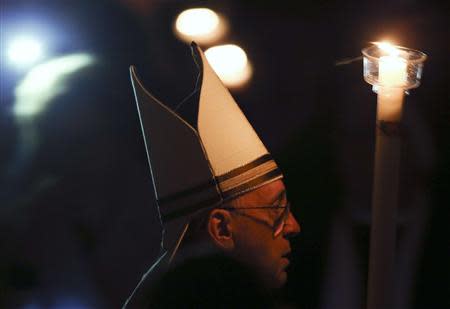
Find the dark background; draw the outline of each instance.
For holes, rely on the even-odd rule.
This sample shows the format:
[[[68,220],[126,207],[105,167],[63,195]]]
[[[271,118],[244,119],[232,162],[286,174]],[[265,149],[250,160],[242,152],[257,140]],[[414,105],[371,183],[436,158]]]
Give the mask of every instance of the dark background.
[[[134,63],[149,90],[168,106],[174,107],[193,90],[197,73],[188,45],[176,39],[172,31],[172,23],[179,12],[189,7],[206,6],[226,15],[230,23],[230,32],[220,43],[236,43],[245,49],[254,68],[252,80],[243,88],[231,92],[284,172],[293,211],[302,226],[302,233],[294,242],[294,257],[284,295],[287,302],[299,308],[364,308],[366,292],[376,97],[362,77],[362,61],[336,66],[336,61],[359,56],[361,48],[388,37],[398,44],[423,51],[428,55],[421,86],[406,97],[403,122],[405,130],[402,156],[396,274],[396,308],[448,308],[450,287],[449,196],[450,142],[448,6],[436,1],[255,1],[130,1],[122,0],[42,1],[2,1],[1,16],[1,41],[0,188],[0,308],[118,308],[159,253],[160,228],[154,203],[154,195],[127,67]],[[9,66],[5,49],[9,38],[23,29],[31,29],[49,42],[48,60],[76,53],[88,53],[95,56],[96,62],[66,77],[62,92],[51,100],[43,112],[26,120],[14,115],[15,88],[28,72]]]

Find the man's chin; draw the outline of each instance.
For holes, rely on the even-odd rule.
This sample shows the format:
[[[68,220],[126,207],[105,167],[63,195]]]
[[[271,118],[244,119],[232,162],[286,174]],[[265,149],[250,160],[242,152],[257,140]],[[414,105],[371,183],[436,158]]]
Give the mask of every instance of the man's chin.
[[[278,288],[280,288],[285,285],[288,276],[287,273],[286,269],[287,269],[290,263],[290,262],[288,259],[284,258],[283,260],[282,258],[282,263],[281,268],[277,274],[277,280],[275,280],[279,283],[277,284]]]
[[[287,280],[287,272],[284,270],[282,270],[278,275],[278,284],[277,288],[280,288],[284,286]]]
[[[287,280],[287,274],[285,270],[280,270],[272,280],[267,284],[270,289],[278,289],[282,288],[285,284]]]
[[[287,274],[286,268],[288,267],[288,263],[280,265],[279,265],[278,269],[269,273],[266,268],[264,272],[259,272],[260,276],[265,287],[272,290],[273,289],[280,289],[286,284],[288,275]]]

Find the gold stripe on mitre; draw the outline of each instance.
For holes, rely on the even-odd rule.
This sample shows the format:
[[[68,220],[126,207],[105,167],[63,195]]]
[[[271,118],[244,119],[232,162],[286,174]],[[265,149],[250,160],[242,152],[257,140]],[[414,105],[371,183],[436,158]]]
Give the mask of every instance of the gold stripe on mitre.
[[[218,177],[217,178],[218,184],[224,199],[229,199],[260,187],[268,183],[282,178],[283,176],[277,165],[270,155],[267,154],[247,164]]]

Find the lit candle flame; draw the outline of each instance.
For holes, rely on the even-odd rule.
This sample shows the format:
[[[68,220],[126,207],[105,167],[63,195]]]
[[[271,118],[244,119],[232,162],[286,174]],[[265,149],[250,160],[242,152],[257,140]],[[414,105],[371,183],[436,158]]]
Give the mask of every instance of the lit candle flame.
[[[395,46],[388,42],[384,41],[382,42],[373,42],[374,45],[376,45],[382,50],[387,53],[388,53],[389,56],[397,56],[399,55],[399,51]]]

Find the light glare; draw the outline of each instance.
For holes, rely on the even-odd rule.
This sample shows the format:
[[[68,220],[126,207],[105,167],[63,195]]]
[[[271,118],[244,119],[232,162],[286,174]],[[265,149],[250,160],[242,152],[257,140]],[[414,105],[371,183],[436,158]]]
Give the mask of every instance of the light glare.
[[[226,33],[226,23],[223,17],[220,16],[209,8],[195,8],[186,10],[179,14],[175,22],[175,32],[180,39],[189,42],[194,40],[200,43],[210,43],[219,39]]]
[[[38,41],[30,37],[20,37],[11,42],[8,50],[8,54],[10,61],[14,63],[19,65],[30,64],[37,61],[41,58],[43,53],[42,46]]]
[[[38,65],[30,70],[22,81],[18,85],[15,89],[15,102],[13,111],[16,117],[23,118],[31,117],[36,115],[43,111],[51,101],[55,97],[63,93],[67,90],[67,78],[73,73],[81,69],[94,63],[94,57],[89,54],[81,53],[69,55],[55,59],[49,61]]]
[[[245,52],[243,49],[236,45],[230,44],[225,45],[215,46],[205,51],[205,55],[212,67],[224,84],[230,87],[237,87],[246,83],[250,78],[252,74],[252,69]]]
[[[390,43],[386,41],[382,41],[384,42],[374,42],[375,46],[376,45],[382,50],[387,53],[391,56],[395,56],[399,55],[399,51],[395,46]]]

